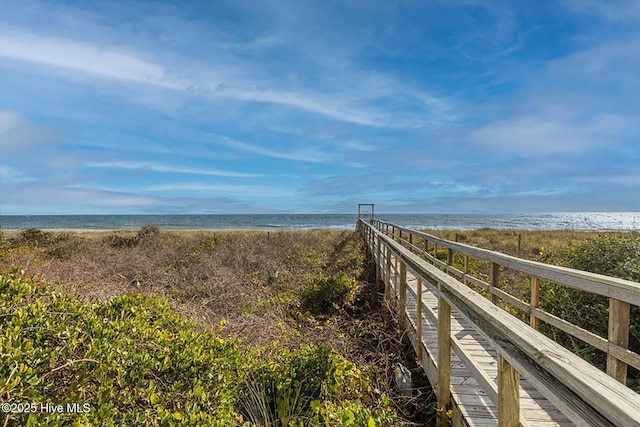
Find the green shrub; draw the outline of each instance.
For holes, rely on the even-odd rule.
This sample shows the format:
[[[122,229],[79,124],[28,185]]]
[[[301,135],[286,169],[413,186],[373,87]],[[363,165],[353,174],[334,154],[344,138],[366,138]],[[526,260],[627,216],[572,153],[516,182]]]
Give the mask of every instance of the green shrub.
[[[248,421],[248,425],[267,426],[327,426],[350,425],[357,426],[396,425],[397,418],[394,412],[388,410],[389,403],[384,394],[375,408],[364,406],[361,401],[371,401],[368,383],[356,366],[338,354],[322,346],[312,345],[292,351],[276,346],[261,350],[255,354],[244,377],[239,400],[240,412]]]
[[[130,248],[134,247],[138,244],[139,240],[137,236],[123,236],[112,234],[104,237],[102,241],[106,244],[114,248]]]
[[[140,241],[152,241],[157,238],[161,231],[157,225],[151,224],[146,224],[141,227],[141,229],[137,232],[137,236]]]
[[[309,279],[300,289],[300,299],[302,308],[315,315],[329,315],[333,314],[353,301],[356,290],[356,282],[355,278],[342,274],[335,276],[330,276],[323,274],[318,274]]]
[[[8,275],[0,275],[0,372],[7,373],[0,378],[0,400],[7,403],[46,403],[65,405],[76,402],[88,403],[90,411],[82,414],[38,413],[30,418],[38,425],[57,425],[71,423],[98,425],[165,425],[173,422],[188,425],[234,425],[241,419],[234,409],[237,371],[241,355],[235,342],[220,339],[211,332],[200,332],[190,323],[183,320],[162,301],[137,295],[116,298],[104,304],[94,303],[88,306],[79,299],[55,293],[32,281],[24,279],[15,271]],[[26,425],[29,414],[9,414],[11,425]]]
[[[640,233],[621,233],[603,234],[595,238],[561,249],[554,257],[557,262],[570,267],[596,273],[608,275],[625,279],[640,282]]]
[[[115,234],[109,235],[103,238],[103,242],[108,245],[115,248],[132,248],[137,246],[140,244],[144,244],[151,245],[156,242],[161,233],[161,229],[156,225],[150,224],[145,224],[134,235],[121,235]]]
[[[546,261],[552,263],[585,271],[612,276],[633,281],[640,282],[640,233],[612,233],[602,234],[595,238],[561,248],[546,257]],[[544,284],[541,291],[544,296],[542,308],[579,326],[606,338],[608,333],[608,321],[609,301],[606,297],[566,287]],[[600,368],[604,370],[606,358],[602,352],[568,335],[543,326],[547,333],[555,334],[558,341]],[[640,307],[631,306],[630,349],[640,354]],[[629,373],[628,386],[640,391],[640,372],[631,369]]]
[[[27,244],[36,246],[49,243],[52,238],[52,234],[36,228],[28,228],[20,231],[18,235],[14,240],[14,244],[18,244],[27,245]]]
[[[51,239],[45,254],[53,259],[64,260],[69,260],[75,255],[83,251],[85,247],[85,241],[81,238],[68,233],[62,233],[56,235]]]
[[[281,426],[396,425],[396,416],[383,396],[376,401],[368,394],[367,382],[354,364],[324,347],[312,346],[289,350],[274,346],[259,350],[241,351],[237,341],[221,339],[215,330],[204,331],[169,308],[166,301],[139,295],[120,296],[105,302],[86,302],[76,297],[57,293],[31,279],[22,278],[23,271],[15,270],[5,275],[0,274],[0,373],[0,403],[27,403],[59,405],[88,404],[88,411],[83,413],[20,413],[0,414],[2,425],[58,426],[63,425],[134,425],[239,426],[261,421],[249,417],[250,397],[269,406],[268,415]],[[372,402],[364,406],[361,401]]]

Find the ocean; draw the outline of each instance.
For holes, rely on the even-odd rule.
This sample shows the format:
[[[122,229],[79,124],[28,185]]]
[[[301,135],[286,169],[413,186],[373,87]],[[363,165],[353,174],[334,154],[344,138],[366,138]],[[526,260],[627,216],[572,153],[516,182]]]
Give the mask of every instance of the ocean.
[[[46,229],[79,229],[92,230],[137,229],[146,224],[154,224],[164,229],[307,229],[318,228],[353,229],[357,219],[357,214],[257,214],[253,215],[241,214],[233,215],[207,214],[205,215],[15,215],[0,216],[0,227],[5,230],[11,230],[31,228]],[[485,228],[511,229],[554,230],[584,230],[613,231],[640,230],[640,212],[591,212],[585,213],[487,214],[386,214],[376,213],[375,218],[410,228],[443,229],[458,229],[463,230]]]

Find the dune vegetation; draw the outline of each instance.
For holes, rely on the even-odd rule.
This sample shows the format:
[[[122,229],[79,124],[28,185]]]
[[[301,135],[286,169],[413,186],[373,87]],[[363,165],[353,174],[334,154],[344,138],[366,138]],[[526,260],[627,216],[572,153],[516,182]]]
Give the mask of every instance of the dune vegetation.
[[[204,425],[357,426],[430,425],[435,419],[433,393],[415,360],[412,348],[381,299],[360,240],[351,230],[277,231],[167,231],[151,225],[136,231],[100,232],[50,232],[32,229],[4,233],[0,242],[0,368],[0,403],[12,404],[23,412],[3,414],[2,425]],[[480,230],[428,230],[430,234],[526,258],[640,281],[640,236],[636,233],[608,233],[557,231]],[[544,284],[543,292],[556,295],[544,301],[544,309],[606,336],[607,301]],[[604,365],[602,354],[543,325],[540,329],[596,365]],[[395,393],[392,371],[399,361],[411,369],[415,382],[412,397]],[[504,273],[502,286],[525,299],[529,290],[526,282]],[[632,310],[631,349],[638,352],[640,315],[636,306]],[[638,373],[630,368],[628,384],[638,389]],[[471,265],[478,278],[487,274],[482,263]],[[32,415],[16,405],[37,403]],[[38,405],[63,405],[61,414]]]
[[[336,230],[280,231],[165,231],[151,225],[136,231],[73,233],[28,229],[4,234],[0,254],[0,373],[0,402],[9,404],[42,403],[65,406],[63,413],[6,413],[0,423],[38,425],[268,425],[424,425],[433,415],[432,390],[421,375],[409,347],[373,285],[360,242],[352,231]],[[416,372],[413,398],[394,394],[393,367],[400,361]],[[65,405],[87,404],[88,412],[70,414]]]

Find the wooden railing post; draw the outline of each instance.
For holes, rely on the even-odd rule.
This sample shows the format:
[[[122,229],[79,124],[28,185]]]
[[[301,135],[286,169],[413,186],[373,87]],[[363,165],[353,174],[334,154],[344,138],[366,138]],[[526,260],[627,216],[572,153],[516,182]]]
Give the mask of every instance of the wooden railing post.
[[[519,373],[500,355],[498,355],[498,427],[520,427],[519,392]]]
[[[450,266],[452,266],[453,262],[453,250],[449,248],[447,250],[447,264]]]
[[[494,293],[494,288],[498,288],[499,272],[500,265],[494,262],[491,263],[490,272],[489,294],[490,299],[494,304],[498,302],[498,297]]]
[[[406,323],[405,321],[407,314],[406,310],[407,284],[407,267],[405,263],[401,261],[400,264],[400,302],[399,306],[400,318],[400,324],[405,327]]]
[[[469,274],[469,257],[470,256],[466,255],[464,257],[464,274],[463,283],[466,285],[468,285],[467,275]]]
[[[381,241],[380,237],[376,236],[375,240],[376,242],[376,289],[378,289],[379,284],[381,277]]]
[[[398,266],[398,260],[396,256],[394,259],[394,288],[396,292],[395,295],[398,296],[398,275],[399,271]]]
[[[629,341],[630,309],[630,304],[611,297],[609,303],[608,341],[628,349]],[[627,371],[627,364],[611,355],[607,353],[607,374],[611,376],[620,382],[626,385]]]
[[[413,244],[413,235],[410,231],[409,236],[409,242],[412,246]]]
[[[385,251],[386,254],[385,259],[385,299],[390,299],[391,279],[391,250],[389,246],[385,246]]]
[[[368,228],[370,232],[370,237],[371,259],[374,264],[376,260],[375,243],[376,236],[371,227],[368,227]]]
[[[438,422],[438,427],[447,427],[449,424],[447,410],[450,404],[450,385],[451,363],[451,349],[450,345],[451,339],[451,307],[442,297],[444,289],[439,285],[438,314],[438,382],[437,386]]]
[[[538,308],[540,300],[540,278],[533,276],[531,278],[531,291],[530,304],[531,308]],[[530,314],[530,326],[537,330],[539,326],[539,320],[533,311]]]
[[[416,325],[417,343],[418,345],[417,354],[419,362],[422,364],[423,350],[422,322],[422,278],[418,276],[417,281],[417,304]]]

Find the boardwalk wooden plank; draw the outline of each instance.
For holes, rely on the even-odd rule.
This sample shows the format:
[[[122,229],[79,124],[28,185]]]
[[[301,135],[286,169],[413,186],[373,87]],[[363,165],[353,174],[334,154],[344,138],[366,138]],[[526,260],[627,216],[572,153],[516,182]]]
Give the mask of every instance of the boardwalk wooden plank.
[[[459,339],[465,351],[483,371],[488,373],[493,382],[497,384],[497,353],[488,344],[476,330],[468,326],[463,317],[452,311],[452,322],[451,327],[453,336]],[[547,401],[546,405],[537,404],[536,400],[530,396],[525,388],[521,388],[521,403],[523,418],[529,417],[537,421],[546,421],[548,425],[556,425],[565,424],[569,421],[538,392],[535,399]],[[451,381],[453,397],[462,409],[470,400],[458,397],[460,390],[453,387],[455,385],[472,385],[472,391],[467,389],[467,397],[471,394],[476,397],[483,396],[483,402],[489,402],[496,407],[484,390],[473,376],[468,368],[460,367],[456,369],[452,365],[451,376]],[[433,317],[437,317],[437,296],[432,292],[424,292],[423,301],[427,306],[423,311],[432,311]],[[407,300],[407,313],[411,323],[415,327],[417,309],[414,295],[410,295]],[[423,340],[437,340],[437,334],[429,328],[436,328],[435,324],[423,320]],[[406,279],[410,289],[412,284],[417,282],[413,275],[409,272]],[[437,355],[437,347],[433,346],[431,354]],[[468,411],[462,410],[463,414],[470,415]],[[456,365],[463,363],[458,359]]]
[[[497,402],[498,364],[496,347],[503,354],[504,349],[484,333],[485,329],[479,328],[476,321],[468,317],[469,313],[458,311],[457,299],[448,299],[451,310],[451,342],[455,347],[450,359],[450,390],[454,413],[453,426],[461,425],[496,426],[498,413]],[[445,280],[455,288],[455,284],[437,275],[437,280],[423,275],[421,298],[423,306],[421,319],[417,319],[417,276],[415,272],[421,269],[401,247],[387,251],[388,239],[374,230],[374,242],[383,246],[380,251],[375,246],[372,253],[381,254],[377,260],[380,264],[378,269],[383,270],[383,265],[392,265],[391,271],[382,277],[392,285],[391,295],[397,298],[401,281],[407,295],[403,297],[406,309],[406,323],[409,327],[409,336],[414,342],[414,349],[419,345],[416,324],[420,322],[422,333],[421,341],[424,345],[423,367],[433,385],[437,379],[438,338],[437,333],[438,303],[439,293],[433,284]],[[545,393],[550,392],[545,379],[534,375],[529,378],[535,380],[535,388],[524,374],[517,390],[520,396],[517,403],[520,409],[520,424],[526,427],[568,425],[573,425],[565,415],[536,388],[542,387]],[[490,254],[492,263],[502,259],[500,255]],[[591,419],[590,425],[596,425],[604,419]],[[513,366],[521,372],[524,368],[520,365]],[[402,282],[400,278],[400,266],[402,266]],[[620,282],[606,284],[620,286]],[[624,291],[635,291],[630,286]],[[563,406],[563,410],[571,409],[570,406]],[[475,301],[466,303],[476,305]]]

